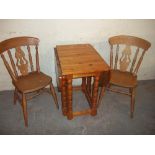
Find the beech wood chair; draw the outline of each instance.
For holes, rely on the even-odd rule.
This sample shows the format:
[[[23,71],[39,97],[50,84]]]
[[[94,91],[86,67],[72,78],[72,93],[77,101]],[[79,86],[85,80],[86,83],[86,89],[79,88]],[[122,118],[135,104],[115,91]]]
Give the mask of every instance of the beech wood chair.
[[[38,38],[30,37],[16,37],[0,42],[0,54],[7,69],[12,79],[12,82],[15,87],[14,96],[14,105],[18,99],[21,104],[23,112],[25,124],[26,128],[28,125],[27,102],[27,100],[32,98],[38,95],[43,91],[46,86],[50,86],[50,90],[49,92],[53,97],[56,105],[58,109],[59,107],[56,94],[52,83],[52,78],[49,76],[45,74],[40,71],[39,60],[39,55],[38,50],[39,40]],[[33,64],[33,60],[32,51],[34,52],[35,57],[36,65]]]
[[[120,36],[116,36],[109,38],[109,43],[111,48],[110,53],[110,69],[111,67],[109,85],[108,83],[107,89],[114,92],[123,94],[131,96],[130,113],[131,119],[133,116],[135,100],[135,91],[137,84],[137,73],[144,56],[145,52],[148,50],[151,45],[149,42],[143,39],[137,37],[124,35],[118,35]],[[101,88],[100,94],[98,100],[98,105],[100,104],[106,87],[103,85]],[[100,78],[100,83],[104,82],[104,78]],[[123,91],[126,87],[129,91]],[[119,87],[123,87],[123,90],[118,89]],[[119,52],[122,51],[122,53]]]

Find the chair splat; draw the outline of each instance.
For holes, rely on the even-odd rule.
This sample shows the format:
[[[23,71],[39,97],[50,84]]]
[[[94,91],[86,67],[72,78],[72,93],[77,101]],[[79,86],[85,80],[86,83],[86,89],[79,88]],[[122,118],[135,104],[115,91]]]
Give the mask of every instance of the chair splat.
[[[15,50],[16,48],[15,56],[17,60],[16,65],[18,69],[23,76],[28,74],[28,62],[26,58],[25,59],[25,54],[23,50],[22,51],[21,47],[16,47]]]
[[[122,55],[119,61],[120,65],[120,70],[125,71],[127,70],[129,65],[131,61],[130,56],[131,58],[131,47],[128,45],[127,44],[125,48],[122,52]]]

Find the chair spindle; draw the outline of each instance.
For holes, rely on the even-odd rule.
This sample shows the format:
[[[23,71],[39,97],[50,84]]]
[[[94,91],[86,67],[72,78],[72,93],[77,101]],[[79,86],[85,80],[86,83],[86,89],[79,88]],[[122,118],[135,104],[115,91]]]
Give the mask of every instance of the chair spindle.
[[[38,46],[36,44],[36,69],[39,73],[40,72],[39,59]]]
[[[136,53],[135,53],[133,61],[131,67],[130,72],[132,73],[137,59],[137,57],[139,53],[139,48],[137,48]]]
[[[110,56],[110,68],[113,69],[113,45],[111,45]]]
[[[134,74],[137,74],[139,68],[144,56],[146,50],[143,50],[142,54],[140,58],[134,71]]]
[[[17,80],[11,69],[11,68],[6,59],[4,55],[2,53],[1,55],[2,59],[9,73],[13,80],[13,81],[17,81]]]
[[[12,57],[11,51],[9,50],[7,51],[9,56],[12,67],[15,75],[17,78],[18,75],[14,61]]]
[[[27,48],[29,57],[30,67],[31,65],[31,71],[34,71],[33,63],[31,53],[30,46],[28,44]]]
[[[119,52],[119,44],[117,44],[116,50],[115,63],[114,69],[117,69],[117,65]]]

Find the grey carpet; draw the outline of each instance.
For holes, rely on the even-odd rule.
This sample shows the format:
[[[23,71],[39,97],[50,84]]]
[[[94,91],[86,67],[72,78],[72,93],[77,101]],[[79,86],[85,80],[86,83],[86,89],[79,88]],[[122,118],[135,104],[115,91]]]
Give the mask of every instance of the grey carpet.
[[[22,110],[19,104],[13,105],[13,91],[4,91],[0,92],[0,134],[17,134],[49,134],[57,134],[62,135],[74,134],[78,135],[95,134],[106,134],[110,135],[125,134],[155,134],[155,80],[151,80],[147,81],[140,81],[137,90],[135,110],[135,114],[133,119],[130,119],[129,115],[130,99],[128,96],[123,95],[110,92],[106,92],[101,105],[98,109],[98,114],[94,117],[88,115],[76,117],[72,120],[67,120],[67,118],[62,115],[61,108],[57,110],[54,104],[53,99],[50,95],[45,93],[33,99],[28,102],[28,111],[29,127],[25,129],[24,124]],[[74,110],[79,110],[87,108],[88,104],[83,93],[78,91],[74,91],[73,96]],[[61,105],[60,93],[57,92],[59,103]]]

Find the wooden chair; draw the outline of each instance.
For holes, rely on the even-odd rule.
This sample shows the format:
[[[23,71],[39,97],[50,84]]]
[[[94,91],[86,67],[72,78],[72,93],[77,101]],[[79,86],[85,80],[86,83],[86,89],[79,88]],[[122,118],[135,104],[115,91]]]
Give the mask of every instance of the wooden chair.
[[[137,85],[137,73],[144,56],[145,52],[148,50],[151,45],[149,42],[143,39],[132,36],[119,35],[121,36],[116,36],[109,38],[109,43],[111,48],[110,53],[110,69],[111,67],[109,84],[106,88],[111,91],[131,96],[130,113],[132,119],[133,116],[135,100],[135,89]],[[101,89],[98,101],[98,105],[99,105],[104,94],[105,88],[105,86],[102,86]],[[123,91],[115,88],[110,88],[113,86],[123,87]],[[128,92],[124,91],[125,87],[129,90]],[[101,84],[104,80],[105,79],[101,79]],[[122,53],[119,52],[122,51]]]
[[[22,108],[24,117],[25,125],[26,126],[28,126],[27,102],[27,99],[30,99],[40,94],[45,87],[49,85],[50,87],[50,92],[52,95],[56,104],[57,108],[59,108],[57,98],[52,82],[52,78],[48,76],[40,71],[39,62],[39,57],[38,50],[39,40],[38,38],[28,37],[15,37],[17,38],[13,38],[0,42],[0,54],[7,69],[12,79],[12,82],[15,87],[14,96],[14,105],[18,99],[21,103]],[[36,64],[37,65],[33,64],[33,58],[32,51],[35,51],[34,56],[35,54],[35,58]]]

